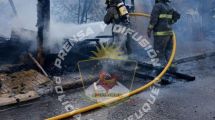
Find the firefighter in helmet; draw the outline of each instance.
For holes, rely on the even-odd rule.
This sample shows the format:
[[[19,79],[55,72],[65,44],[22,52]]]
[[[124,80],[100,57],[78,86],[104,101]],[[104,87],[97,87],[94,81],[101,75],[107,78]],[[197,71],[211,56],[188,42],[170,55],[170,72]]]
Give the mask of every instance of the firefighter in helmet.
[[[113,25],[112,29],[113,41],[110,43],[120,48],[119,49],[125,54],[129,54],[129,46],[128,35],[124,35],[119,33],[115,33],[113,30],[113,29],[116,24],[124,26],[129,27],[129,18],[128,11],[123,1],[121,0],[106,0],[106,4],[107,6],[106,11],[107,11],[105,16],[104,17],[104,21],[107,25],[111,24]]]
[[[178,21],[179,18],[180,20],[180,14],[169,5],[170,0],[155,0],[155,4],[154,6],[151,14],[150,21],[147,32],[149,38],[151,38],[151,35],[153,31],[154,41],[154,48],[158,53],[158,57],[162,66],[164,66],[167,62],[168,61],[171,50],[172,43],[171,45],[173,32],[172,29],[172,25]]]

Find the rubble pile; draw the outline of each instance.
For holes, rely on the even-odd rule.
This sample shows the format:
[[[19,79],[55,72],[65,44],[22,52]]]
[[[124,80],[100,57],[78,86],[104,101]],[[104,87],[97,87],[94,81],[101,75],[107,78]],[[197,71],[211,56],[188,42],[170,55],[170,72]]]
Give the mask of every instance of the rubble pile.
[[[34,70],[30,70],[26,71],[23,71],[17,72],[10,74],[0,74],[0,80],[2,84],[1,88],[0,89],[0,106],[8,105],[10,104],[14,104],[20,102],[31,100],[39,97],[40,96],[37,92],[37,89],[42,85],[50,83],[51,80],[38,72]]]

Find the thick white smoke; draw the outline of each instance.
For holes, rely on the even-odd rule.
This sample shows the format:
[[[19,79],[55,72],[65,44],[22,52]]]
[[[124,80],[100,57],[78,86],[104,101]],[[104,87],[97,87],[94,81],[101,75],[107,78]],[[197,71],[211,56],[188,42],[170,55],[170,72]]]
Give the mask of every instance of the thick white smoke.
[[[6,37],[10,37],[11,33],[12,30],[15,29],[23,28],[31,30],[36,30],[36,26],[35,28],[36,22],[36,16],[37,18],[36,10],[36,6],[37,0],[13,0],[15,6],[17,11],[18,16],[15,16],[15,15],[12,10],[12,8],[8,0],[1,0],[0,3],[0,27],[0,35],[4,35]]]
[[[36,48],[36,36],[27,33],[22,31],[23,28],[29,30],[35,31],[35,35],[37,30],[36,26],[37,18],[37,0],[13,0],[15,6],[17,11],[17,16],[15,16],[8,0],[3,0],[5,1],[0,1],[0,27],[0,35],[8,38],[11,36],[11,32],[12,30],[19,34],[23,39],[24,40],[31,40],[34,44],[33,48]],[[46,41],[46,46],[50,48],[52,48],[57,44],[62,44],[64,38],[66,38],[71,37],[75,35],[79,32],[84,31],[89,28],[93,30],[94,34],[89,35],[91,36],[85,36],[88,38],[96,36],[99,33],[103,31],[102,25],[103,26],[104,26],[103,22],[98,22],[79,25],[71,23],[67,23],[57,22],[55,20],[51,19],[50,26],[50,37],[49,41]]]

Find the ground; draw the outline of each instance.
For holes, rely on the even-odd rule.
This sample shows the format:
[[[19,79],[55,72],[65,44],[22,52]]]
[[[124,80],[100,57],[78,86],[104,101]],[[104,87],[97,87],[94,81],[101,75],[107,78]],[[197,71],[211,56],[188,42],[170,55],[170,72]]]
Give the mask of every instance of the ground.
[[[215,82],[214,78],[215,74],[215,57],[210,57],[205,59],[181,64],[178,67],[181,72],[197,76],[196,77],[196,80],[192,82],[187,82],[183,80],[175,80],[172,84],[165,86],[159,87],[160,91],[158,96],[156,96],[156,102],[151,106],[151,110],[143,115],[139,120],[206,120],[215,120]],[[66,112],[64,108],[65,107],[58,99],[58,94],[49,94],[38,99],[30,102],[8,107],[0,107],[0,115],[2,120],[40,120],[64,113]],[[146,91],[132,97],[127,101],[116,105],[96,110],[83,114],[81,120],[131,120],[136,120],[137,116],[140,113],[141,109],[150,97],[150,91]],[[177,51],[176,59],[178,59],[206,52],[214,51],[215,45],[213,40],[195,41],[188,41],[178,40]],[[83,88],[79,89],[76,89],[65,91],[66,97],[66,101],[71,102],[74,107],[77,108],[93,104],[83,95]],[[142,86],[144,82],[140,79],[136,79],[134,86],[136,88]]]
[[[160,92],[158,96],[154,105],[151,105],[151,110],[143,116],[140,120],[182,120],[203,120],[201,119],[210,120],[215,120],[215,83],[214,79],[215,73],[214,69],[215,67],[214,60],[215,62],[215,57],[211,57],[203,60],[187,63],[179,65],[179,70],[196,76],[196,81],[191,82],[187,82],[180,80],[174,81],[174,83],[170,85],[160,87]],[[37,100],[27,103],[16,106],[7,107],[0,110],[0,115],[3,120],[39,120],[66,112],[63,106],[57,99],[57,95],[48,95]],[[135,115],[142,107],[146,101],[149,96],[149,91],[146,91],[131,98],[130,101],[124,102],[115,106],[111,106],[84,114],[82,114],[82,120],[86,120],[90,119],[97,120],[123,120],[132,115],[136,119]],[[82,89],[75,90],[65,91],[69,102],[70,100],[75,107],[82,107],[93,103],[88,101],[82,96]]]

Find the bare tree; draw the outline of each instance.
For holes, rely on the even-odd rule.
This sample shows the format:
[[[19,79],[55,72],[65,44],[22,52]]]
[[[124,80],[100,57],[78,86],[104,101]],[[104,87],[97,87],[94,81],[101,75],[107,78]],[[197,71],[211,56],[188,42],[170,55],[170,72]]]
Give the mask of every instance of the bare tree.
[[[51,8],[52,10],[52,15],[53,15],[55,20],[63,22],[71,22],[80,24],[95,21],[100,21],[104,18],[103,17],[105,10],[104,2],[100,0],[63,0],[65,1],[59,0],[53,0],[52,3],[53,3]]]

